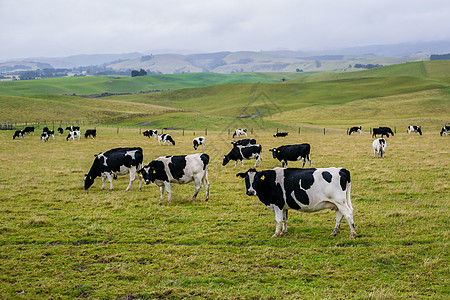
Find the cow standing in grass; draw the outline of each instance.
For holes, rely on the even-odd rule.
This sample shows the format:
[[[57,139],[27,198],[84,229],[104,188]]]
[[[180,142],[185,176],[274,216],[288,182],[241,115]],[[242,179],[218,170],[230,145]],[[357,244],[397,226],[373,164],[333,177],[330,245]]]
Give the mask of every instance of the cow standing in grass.
[[[385,151],[386,147],[386,140],[383,138],[379,138],[374,140],[372,146],[373,146],[374,154],[374,159],[375,157],[379,157],[383,158],[384,156]]]
[[[254,145],[242,146],[237,146],[233,147],[231,151],[226,155],[223,157],[223,161],[222,165],[225,166],[230,160],[234,160],[235,162],[235,168],[238,160],[240,160],[242,164],[243,167],[244,165],[244,159],[255,159],[255,165],[254,165],[256,168],[258,161],[261,167],[261,162],[262,158],[261,156],[262,146],[258,144]]]
[[[244,135],[247,139],[247,129],[243,128],[245,129],[236,129],[232,137],[233,137],[233,138],[237,136],[238,138],[242,135]]]
[[[204,151],[205,143],[205,137],[201,136],[202,137],[197,137],[193,139],[193,146],[196,151],[201,145],[202,151]]]
[[[411,132],[418,133],[420,135],[422,135],[421,127],[419,126],[408,126],[408,134],[411,134]]]
[[[361,127],[361,126],[357,127],[351,127],[348,134],[351,135],[353,133],[359,132],[359,134],[362,134]]]
[[[274,159],[277,159],[282,163],[282,167],[288,166],[288,161],[296,161],[303,160],[302,169],[304,166],[307,160],[311,168],[310,149],[311,149],[310,144],[304,143],[305,144],[291,145],[287,145],[281,146],[277,148],[269,149],[272,153]]]

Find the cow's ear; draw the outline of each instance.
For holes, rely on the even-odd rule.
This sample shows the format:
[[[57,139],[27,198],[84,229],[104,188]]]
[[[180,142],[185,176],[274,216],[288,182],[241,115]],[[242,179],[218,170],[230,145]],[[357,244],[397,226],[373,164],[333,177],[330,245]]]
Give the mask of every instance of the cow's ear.
[[[93,156],[97,158],[99,156],[97,154],[93,154],[95,155]]]
[[[244,179],[246,175],[245,173],[239,173],[235,175],[237,176],[236,177],[240,180]]]

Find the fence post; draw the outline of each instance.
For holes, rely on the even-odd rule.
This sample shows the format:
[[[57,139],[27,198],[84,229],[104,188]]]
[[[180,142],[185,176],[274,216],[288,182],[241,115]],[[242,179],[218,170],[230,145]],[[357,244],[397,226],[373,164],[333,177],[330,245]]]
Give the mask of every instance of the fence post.
[[[184,132],[185,130],[183,129],[182,134],[184,137]]]
[[[349,132],[349,128],[347,128],[347,136]]]
[[[117,134],[119,134],[119,127],[117,127]]]
[[[276,133],[278,133],[278,129],[277,127]]]
[[[396,127],[394,127],[394,133],[397,134],[396,131]]]
[[[251,134],[253,134],[253,128],[251,128]]]
[[[205,130],[205,136],[207,136],[207,127]]]
[[[325,129],[325,127],[323,131],[324,132],[324,136],[326,131]]]
[[[301,130],[299,126],[298,131],[299,136],[300,134],[300,132]]]

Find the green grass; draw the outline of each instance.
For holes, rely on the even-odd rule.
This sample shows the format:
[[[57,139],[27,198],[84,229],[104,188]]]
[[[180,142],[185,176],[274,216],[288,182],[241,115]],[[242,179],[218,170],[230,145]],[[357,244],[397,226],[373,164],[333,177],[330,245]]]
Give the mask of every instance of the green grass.
[[[211,187],[210,201],[204,202],[203,187],[196,201],[191,201],[193,185],[172,185],[172,203],[159,200],[159,189],[154,185],[144,186],[140,192],[136,181],[127,193],[127,175],[114,180],[114,191],[102,190],[99,178],[88,191],[83,191],[83,176],[90,168],[95,154],[115,147],[138,146],[143,147],[145,164],[160,155],[195,153],[191,145],[194,132],[169,131],[177,142],[176,146],[160,147],[154,139],[147,140],[135,129],[98,127],[98,138],[69,142],[59,136],[44,144],[37,134],[21,140],[12,140],[12,132],[0,131],[0,204],[0,298],[24,298],[28,299],[71,298],[105,299],[118,298],[203,298],[334,299],[338,298],[355,299],[367,298],[386,299],[422,298],[445,299],[449,297],[448,263],[449,167],[449,139],[430,132],[417,136],[400,132],[388,139],[386,159],[374,159],[371,147],[372,138],[369,134],[346,136],[344,130],[329,131],[326,135],[314,132],[291,133],[286,139],[274,139],[271,131],[255,130],[251,136],[263,145],[263,170],[281,165],[271,158],[268,148],[283,144],[307,142],[312,146],[312,167],[343,166],[351,171],[354,215],[358,237],[350,241],[348,225],[343,223],[339,237],[329,237],[334,225],[334,212],[326,210],[311,215],[290,211],[287,235],[274,239],[270,238],[275,229],[274,215],[254,197],[245,196],[243,182],[236,179],[235,174],[253,166],[253,162],[245,161],[245,167],[221,166],[222,155],[229,151],[231,138],[226,132],[208,132],[206,150],[211,157],[209,176]]]

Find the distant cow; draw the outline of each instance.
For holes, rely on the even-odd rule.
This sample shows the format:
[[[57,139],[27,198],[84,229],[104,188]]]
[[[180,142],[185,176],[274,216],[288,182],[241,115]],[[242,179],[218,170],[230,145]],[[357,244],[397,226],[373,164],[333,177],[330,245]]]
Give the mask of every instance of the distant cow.
[[[242,136],[240,135],[245,135],[246,139],[247,137],[247,129],[243,128],[245,129],[236,129],[232,137],[233,137],[233,138],[237,136],[238,137]]]
[[[120,148],[112,149],[103,153],[96,155],[94,161],[88,174],[85,175],[84,180],[84,189],[87,190],[93,184],[96,177],[102,177],[102,189],[104,189],[106,179],[108,179],[110,183],[110,190],[113,190],[112,178],[112,174],[115,178],[119,175],[123,175],[130,174],[130,181],[128,187],[125,189],[128,191],[135,179],[136,172],[142,168],[143,154],[142,148],[138,147],[133,148]],[[142,179],[138,174],[139,180],[139,189],[141,189]]]
[[[143,134],[145,137],[150,138],[152,136],[154,136],[155,140],[156,139],[158,135],[157,134],[157,130],[153,130],[149,129],[149,130],[144,131]]]
[[[273,135],[275,137],[286,137],[288,134],[288,132],[280,132]]]
[[[447,137],[447,135],[450,131],[450,126],[444,126],[441,130],[440,135],[442,136],[444,133]]]
[[[59,127],[57,130],[59,135],[61,135],[59,136],[63,135],[63,128]]]
[[[80,140],[81,132],[78,130],[74,130],[76,131],[70,131],[66,139],[67,142],[70,138],[73,140],[75,140],[75,138],[79,138],[77,139]]]
[[[64,129],[66,130],[72,131],[76,131],[78,130],[79,132],[80,128],[79,126],[69,126]]]
[[[287,213],[288,209],[294,209],[303,212],[314,212],[326,209],[331,209],[336,211],[336,223],[331,236],[336,236],[339,232],[340,224],[343,217],[345,217],[350,227],[350,238],[354,238],[356,234],[353,218],[353,210],[350,197],[351,188],[350,177],[350,172],[343,168],[324,168],[312,169],[280,168],[278,167],[271,170],[267,170],[258,172],[254,169],[249,169],[248,172],[236,174],[239,179],[245,179],[246,189],[246,194],[250,196],[256,195],[262,203],[275,213],[276,225],[275,234],[271,237],[276,237],[287,233]]]
[[[255,168],[259,160],[260,167],[261,165],[261,158],[262,160],[261,153],[262,149],[261,145],[257,144],[256,145],[240,146],[241,145],[235,146],[234,146],[230,152],[226,155],[223,157],[223,161],[222,165],[225,166],[230,160],[234,160],[235,162],[235,168],[238,160],[240,160],[243,167],[244,163],[243,160],[245,159],[249,160],[255,158]]]
[[[204,153],[197,153],[197,154],[174,156],[159,157],[151,162],[138,171],[142,174],[146,184],[152,182],[159,186],[161,193],[160,200],[162,201],[164,197],[164,190],[167,190],[168,196],[168,200],[171,201],[171,183],[185,184],[194,181],[195,185],[195,191],[192,199],[195,199],[202,185],[204,186],[206,194],[205,201],[209,200],[209,183],[207,175],[207,171],[209,162],[209,156]]]
[[[29,133],[27,134],[33,133],[34,136],[35,127],[33,126],[28,126],[26,127],[25,127],[23,131],[25,132],[23,133]]]
[[[372,146],[373,146],[374,154],[374,158],[376,157],[380,157],[383,158],[386,147],[386,140],[383,138],[378,138],[374,140]]]
[[[172,145],[175,145],[175,142],[172,137],[168,134],[162,134],[158,135],[158,141],[160,146],[162,141],[164,146],[165,145],[167,141],[167,144],[172,143]]]
[[[421,127],[419,126],[408,126],[408,134],[410,134],[412,132],[417,133],[421,135],[422,135]]]
[[[48,132],[44,131],[43,131],[41,135],[41,140],[45,142],[47,142],[49,138],[49,136]]]
[[[25,133],[24,130],[16,130],[13,136],[13,139],[17,138],[15,137],[19,138],[19,137],[23,138]]]
[[[302,168],[303,168],[307,160],[309,164],[309,167],[311,167],[310,150],[311,148],[309,144],[305,143],[303,144],[291,145],[287,145],[281,146],[277,148],[269,149],[272,153],[274,159],[278,159],[282,164],[282,167],[288,166],[288,161],[297,161],[301,159],[303,160]]]
[[[256,144],[256,140],[254,139],[241,139],[241,140],[230,142],[234,145],[233,146],[241,145],[243,146],[252,145]]]
[[[361,126],[357,127],[351,127],[348,134],[351,135],[352,133],[359,132],[361,134],[362,134],[361,127]]]
[[[96,136],[96,129],[89,129],[87,130],[86,130],[85,134],[85,138],[88,138],[90,136],[94,139]]]
[[[203,152],[205,145],[205,137],[201,136],[202,137],[197,137],[193,139],[193,146],[196,151],[200,145],[202,149]]]
[[[49,128],[48,127],[44,127],[43,130],[43,134],[41,135],[41,139],[45,140],[43,138],[44,135],[45,137],[44,133],[48,134],[47,135],[47,140],[44,141],[47,141],[49,137],[53,137],[51,138],[55,139],[54,134],[54,130],[49,130]]]
[[[381,135],[382,138],[385,134],[388,138],[390,133],[393,137],[395,135],[389,127],[380,127],[378,128],[374,128],[372,132],[372,137],[376,137],[376,135]]]

